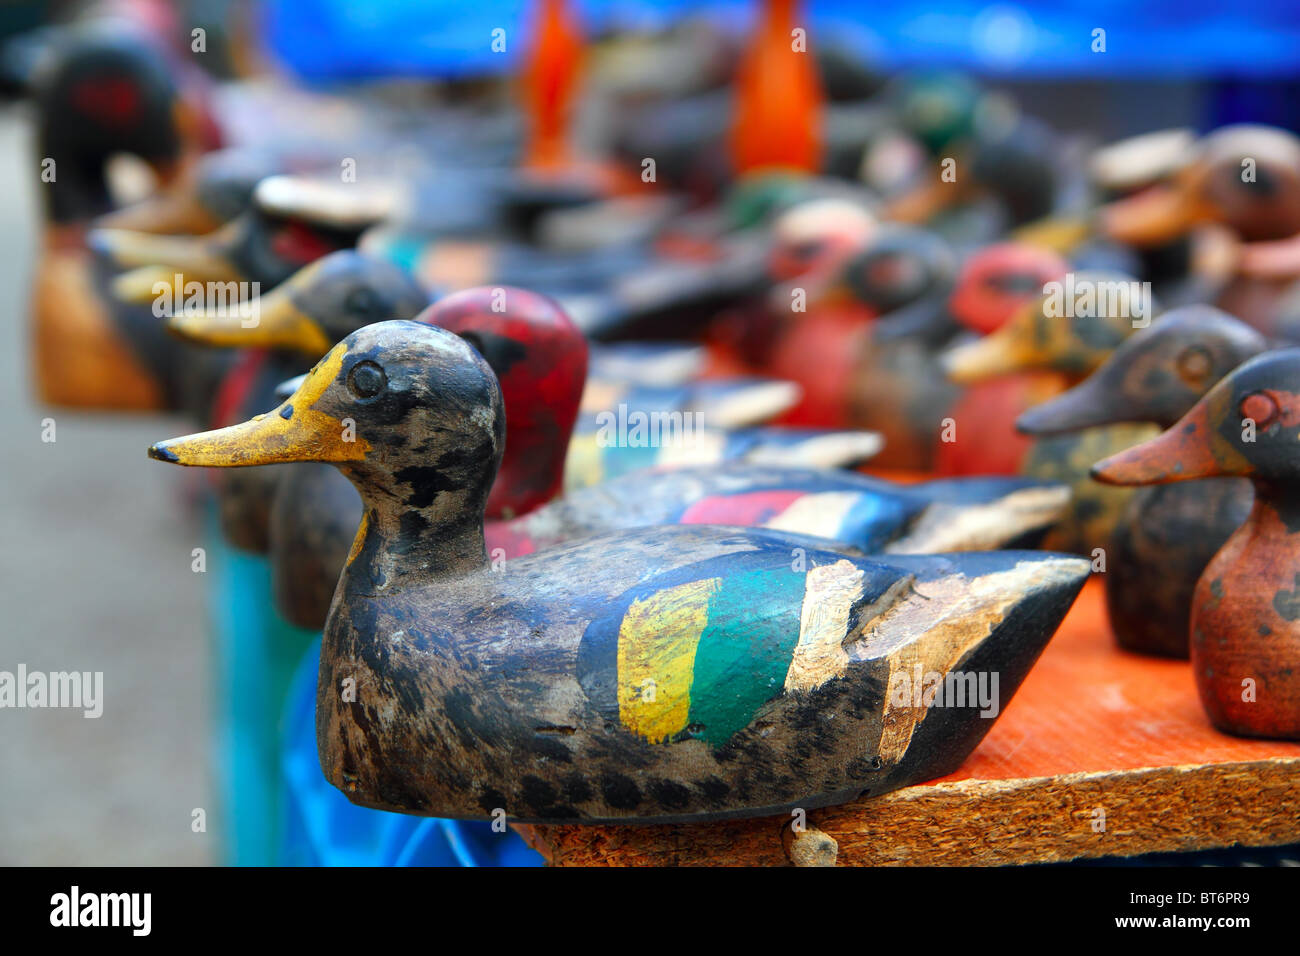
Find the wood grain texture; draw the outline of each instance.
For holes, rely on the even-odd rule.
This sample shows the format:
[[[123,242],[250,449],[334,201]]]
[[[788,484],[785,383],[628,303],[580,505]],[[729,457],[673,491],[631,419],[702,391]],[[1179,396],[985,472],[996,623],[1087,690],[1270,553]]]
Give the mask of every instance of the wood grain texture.
[[[1282,844],[1300,839],[1300,744],[1234,738],[1216,731],[1201,710],[1188,662],[1132,655],[1119,650],[1107,632],[1102,583],[1095,574],[1003,716],[958,771],[946,778],[869,800],[810,813],[808,821],[840,843],[840,865],[957,865],[1019,863],[1228,846]],[[780,838],[789,816],[706,826],[640,827],[519,827],[533,844],[556,865],[789,865]],[[1106,810],[1106,833],[1092,831],[1093,810]]]
[[[1262,846],[1286,844],[1300,838],[1300,759],[1105,772],[1010,780],[970,780],[911,787],[866,803],[814,811],[815,830],[837,843],[836,866],[984,866],[1067,861],[1082,858],[1188,851],[1236,845]],[[770,866],[797,865],[783,847],[784,816],[740,822],[646,828],[516,826],[527,841],[553,865],[570,866]],[[1093,831],[1097,808],[1106,811],[1106,832]]]

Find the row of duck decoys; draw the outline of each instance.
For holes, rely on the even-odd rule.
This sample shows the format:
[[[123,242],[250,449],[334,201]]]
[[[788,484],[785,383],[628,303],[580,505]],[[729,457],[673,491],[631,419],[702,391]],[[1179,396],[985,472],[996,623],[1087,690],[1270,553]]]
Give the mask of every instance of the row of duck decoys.
[[[898,96],[897,121],[936,160],[959,141],[977,173],[949,191],[916,177],[884,203],[848,181],[788,172],[744,177],[712,212],[650,222],[630,240],[558,252],[507,228],[526,206],[579,233],[602,205],[629,210],[623,177],[512,179],[507,174],[411,182],[401,191],[286,173],[284,157],[210,152],[162,199],[100,219],[94,135],[51,87],[45,148],[55,150],[78,124],[76,161],[58,181],[33,303],[39,384],[46,400],[75,406],[180,409],[219,429],[153,445],[150,457],[183,465],[242,466],[219,489],[224,529],[234,544],[269,553],[279,608],[292,622],[325,631],[316,701],[318,745],[327,779],[361,806],[462,818],[594,821],[701,819],[804,808],[875,794],[954,770],[989,728],[979,712],[903,702],[886,691],[908,672],[995,671],[1009,699],[1094,568],[1103,574],[1113,631],[1125,650],[1190,659],[1210,720],[1227,733],[1300,739],[1300,630],[1288,481],[1297,465],[1291,285],[1300,272],[1300,141],[1278,129],[1232,126],[1193,144],[1173,135],[1100,150],[1091,167],[1104,203],[1084,217],[1062,214],[1039,132],[1026,122],[972,135],[973,87],[926,77]],[[1157,298],[1148,315],[1055,315],[1046,285],[1151,279]],[[181,307],[189,282],[258,282],[255,316]],[[105,72],[167,103],[166,80],[117,41],[102,54]],[[683,442],[656,443],[603,432],[621,417],[704,423]],[[932,477],[902,483],[849,470],[866,462]],[[164,167],[180,145],[144,138],[137,151]],[[434,213],[412,225],[394,216],[413,193]],[[908,109],[909,95],[944,100],[951,115]],[[155,314],[160,288],[174,300],[168,319]],[[148,233],[182,223],[192,236]],[[1183,482],[1135,492],[1116,486]]]

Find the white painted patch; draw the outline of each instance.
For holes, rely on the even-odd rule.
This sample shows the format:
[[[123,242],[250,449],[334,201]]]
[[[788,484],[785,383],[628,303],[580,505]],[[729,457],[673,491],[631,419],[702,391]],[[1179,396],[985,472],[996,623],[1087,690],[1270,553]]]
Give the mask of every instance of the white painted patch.
[[[850,660],[843,646],[851,609],[862,594],[864,571],[847,560],[841,559],[834,564],[815,567],[807,573],[804,598],[801,610],[800,636],[785,678],[784,691],[808,691],[843,673]]]

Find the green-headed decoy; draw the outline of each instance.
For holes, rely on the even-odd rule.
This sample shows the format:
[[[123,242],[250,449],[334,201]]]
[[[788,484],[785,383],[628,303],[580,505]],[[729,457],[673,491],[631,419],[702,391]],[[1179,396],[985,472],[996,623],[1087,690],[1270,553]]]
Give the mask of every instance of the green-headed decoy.
[[[1254,504],[1245,522],[1227,541],[1202,572],[1192,598],[1189,634],[1192,669],[1203,705],[1216,728],[1243,736],[1300,739],[1300,503],[1297,487],[1300,458],[1300,349],[1289,348],[1260,354],[1234,370],[1205,394],[1175,425],[1151,440],[1096,464],[1094,477],[1107,483],[1145,485],[1221,476],[1250,478],[1254,486]]]
[[[1195,584],[1211,558],[1247,517],[1253,495],[1248,482],[1241,478],[1214,478],[1141,489],[1134,494],[1112,531],[1105,576],[1107,606],[1112,629],[1121,648],[1141,653],[1184,658],[1188,655],[1188,623]],[[1071,390],[1022,414],[1017,427],[1031,435],[1053,435],[1122,422],[1145,422],[1168,430],[1216,383],[1245,360],[1265,350],[1268,344],[1255,330],[1211,306],[1186,306],[1166,312],[1156,323],[1125,341],[1093,374]]]
[[[317,701],[318,746],[325,776],[356,804],[395,811],[458,818],[490,818],[497,809],[519,821],[648,822],[778,813],[874,795],[954,770],[990,727],[993,710],[952,694],[938,707],[904,685],[913,677],[972,688],[998,674],[997,707],[1004,705],[1062,618],[1088,573],[1087,563],[1064,555],[1012,552],[897,559],[894,564],[817,549],[814,538],[715,526],[656,528],[599,536],[492,567],[484,544],[483,517],[506,426],[496,376],[470,344],[452,333],[416,322],[385,322],[360,330],[329,351],[284,405],[245,424],[153,445],[149,456],[179,465],[233,466],[316,460],[337,465],[362,495],[365,511],[325,628]]]

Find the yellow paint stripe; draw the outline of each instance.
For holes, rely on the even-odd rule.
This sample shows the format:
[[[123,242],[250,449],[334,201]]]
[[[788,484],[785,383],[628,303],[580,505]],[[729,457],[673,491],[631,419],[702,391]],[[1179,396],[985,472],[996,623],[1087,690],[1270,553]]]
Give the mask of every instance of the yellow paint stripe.
[[[618,698],[620,721],[627,728],[653,742],[662,742],[687,727],[696,651],[701,634],[708,622],[709,600],[722,583],[717,577],[681,584],[659,592],[644,600],[634,601],[623,617],[618,639]]]
[[[369,520],[369,511],[364,512],[346,560],[346,565],[350,566],[360,553],[362,549],[368,528]]]
[[[569,443],[565,463],[565,476],[564,485],[566,490],[573,490],[597,484],[603,479],[603,472],[601,450],[598,444],[595,432],[574,434]]]

